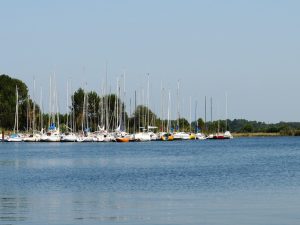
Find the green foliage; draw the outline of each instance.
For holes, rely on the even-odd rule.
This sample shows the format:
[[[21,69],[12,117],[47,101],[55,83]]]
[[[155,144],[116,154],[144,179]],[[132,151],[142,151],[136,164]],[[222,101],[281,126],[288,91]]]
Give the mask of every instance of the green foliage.
[[[293,136],[295,132],[291,127],[287,126],[283,127],[282,127],[280,131],[280,134],[284,136]]]
[[[84,94],[84,90],[81,88],[80,88],[76,91],[75,91],[72,97],[72,105],[71,110],[73,106],[75,116],[74,120],[75,124],[76,129],[77,128],[81,127],[81,123],[83,118],[83,112]]]
[[[16,85],[18,89],[19,99],[19,128],[23,128],[26,127],[27,119],[26,114],[27,116],[27,105],[28,89],[25,83],[20,80],[12,78],[6,75],[1,75],[0,78],[0,126],[6,129],[13,129],[14,125],[15,112],[16,102]]]
[[[180,118],[180,119],[173,121],[172,121],[171,125],[172,123],[172,128],[174,128],[174,130],[179,131],[186,131],[186,132],[190,131],[190,124],[187,119],[183,118]]]
[[[244,132],[250,133],[253,132],[253,127],[251,123],[247,123],[247,125],[246,123],[242,129],[243,133]]]
[[[138,131],[140,127],[145,127],[146,129],[148,125],[153,126],[158,126],[158,123],[156,114],[154,113],[147,107],[143,105],[138,105],[133,113],[132,119],[131,117],[130,120],[130,125],[133,126],[136,131]],[[149,112],[149,120],[148,117],[148,110]]]
[[[87,123],[89,128],[93,131],[97,130],[99,125],[101,127],[105,126],[106,128],[113,129],[117,128],[121,124],[125,128],[124,120],[124,115],[127,122],[128,116],[125,111],[124,103],[114,94],[103,96],[99,96],[96,92],[92,91],[85,94],[84,90],[80,87],[72,96],[72,106],[70,109],[70,116],[73,107],[74,108],[75,118],[75,124],[76,130],[86,129]],[[84,101],[86,105],[84,107]]]

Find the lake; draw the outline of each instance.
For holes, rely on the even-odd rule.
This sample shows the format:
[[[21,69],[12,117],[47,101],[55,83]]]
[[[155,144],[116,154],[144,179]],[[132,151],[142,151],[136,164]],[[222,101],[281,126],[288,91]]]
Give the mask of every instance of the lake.
[[[127,143],[0,143],[0,224],[124,224],[128,225],[143,224],[178,224],[233,225],[300,224],[300,137],[277,137],[275,138],[243,138],[220,141],[194,141]]]

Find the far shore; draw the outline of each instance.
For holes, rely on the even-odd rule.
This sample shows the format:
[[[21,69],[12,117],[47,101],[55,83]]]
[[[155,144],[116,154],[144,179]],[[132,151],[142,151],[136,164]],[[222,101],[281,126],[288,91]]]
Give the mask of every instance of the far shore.
[[[236,138],[241,137],[274,137],[285,136],[279,133],[268,133],[262,132],[258,132],[256,133],[232,133],[233,137],[238,137]]]

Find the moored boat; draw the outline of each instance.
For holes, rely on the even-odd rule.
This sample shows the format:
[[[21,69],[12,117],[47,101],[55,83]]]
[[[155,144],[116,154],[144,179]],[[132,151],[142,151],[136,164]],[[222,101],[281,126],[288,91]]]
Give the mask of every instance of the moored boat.
[[[63,133],[65,134],[61,135],[61,140],[59,141],[64,142],[76,142],[77,140],[77,135],[72,132],[66,132],[68,133]]]
[[[117,137],[116,140],[116,142],[129,142],[130,140],[130,138],[128,137]]]
[[[39,134],[34,133],[29,135],[28,135],[23,138],[23,141],[26,142],[36,142],[40,141],[41,137],[41,135]]]
[[[8,142],[22,142],[23,140],[22,136],[20,134],[16,133],[12,134],[5,140]]]
[[[205,140],[206,138],[206,136],[202,133],[196,133],[196,138],[199,140]]]
[[[170,133],[161,133],[160,137],[162,141],[173,141],[174,140],[174,136]]]
[[[134,140],[137,141],[143,142],[146,141],[151,141],[151,137],[149,133],[147,132],[141,132],[134,134]]]

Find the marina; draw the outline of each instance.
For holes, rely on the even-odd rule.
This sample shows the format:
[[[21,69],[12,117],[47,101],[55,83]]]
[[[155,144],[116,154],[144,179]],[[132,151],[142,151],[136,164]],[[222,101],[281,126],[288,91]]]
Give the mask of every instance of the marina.
[[[159,118],[150,108],[150,83],[149,74],[147,74],[147,100],[145,100],[144,89],[139,96],[134,91],[134,112],[131,111],[131,98],[129,102],[130,108],[126,104],[125,72],[122,76],[117,78],[116,93],[106,91],[106,83],[104,90],[99,93],[92,91],[86,91],[87,88],[80,88],[70,94],[69,85],[67,81],[66,96],[67,100],[66,107],[66,113],[64,114],[59,111],[59,101],[56,80],[56,74],[50,76],[49,81],[49,85],[48,114],[43,111],[43,97],[41,92],[40,101],[42,105],[37,105],[35,97],[35,78],[33,81],[33,96],[32,100],[28,94],[26,84],[18,80],[5,75],[1,75],[0,79],[9,83],[9,86],[15,87],[15,98],[14,123],[13,130],[8,133],[2,129],[2,133],[1,140],[7,142],[120,142],[169,141],[188,140],[215,140],[232,139],[233,137],[228,129],[227,118],[227,93],[226,96],[226,117],[221,128],[219,120],[213,122],[213,105],[211,97],[210,111],[211,117],[210,126],[215,123],[214,127],[208,128],[207,122],[197,116],[197,100],[195,103],[195,120],[192,122],[192,97],[189,98],[189,121],[182,116],[180,104],[179,89],[179,81],[177,85],[177,94],[176,119],[171,119],[172,103],[171,92],[166,93],[163,87],[161,91],[161,114]],[[27,96],[19,96],[19,92],[20,86],[24,86],[26,91]],[[26,114],[21,112],[22,121],[20,125],[20,107],[24,110],[26,107]],[[144,99],[137,104],[138,96]],[[206,119],[206,98],[205,96],[205,117]],[[23,126],[22,132],[19,130],[19,126]],[[11,123],[8,128],[13,125]]]
[[[220,133],[213,135],[206,136],[202,133],[192,134],[182,132],[178,133],[168,133],[162,132],[160,133],[146,132],[134,134],[130,134],[123,132],[117,133],[95,132],[96,133],[82,134],[68,133],[60,134],[56,131],[53,131],[45,133],[38,133],[27,135],[19,134],[5,135],[4,134],[0,141],[7,142],[133,142],[156,141],[180,141],[203,140],[215,140],[232,139],[233,137],[228,130],[226,133]]]

